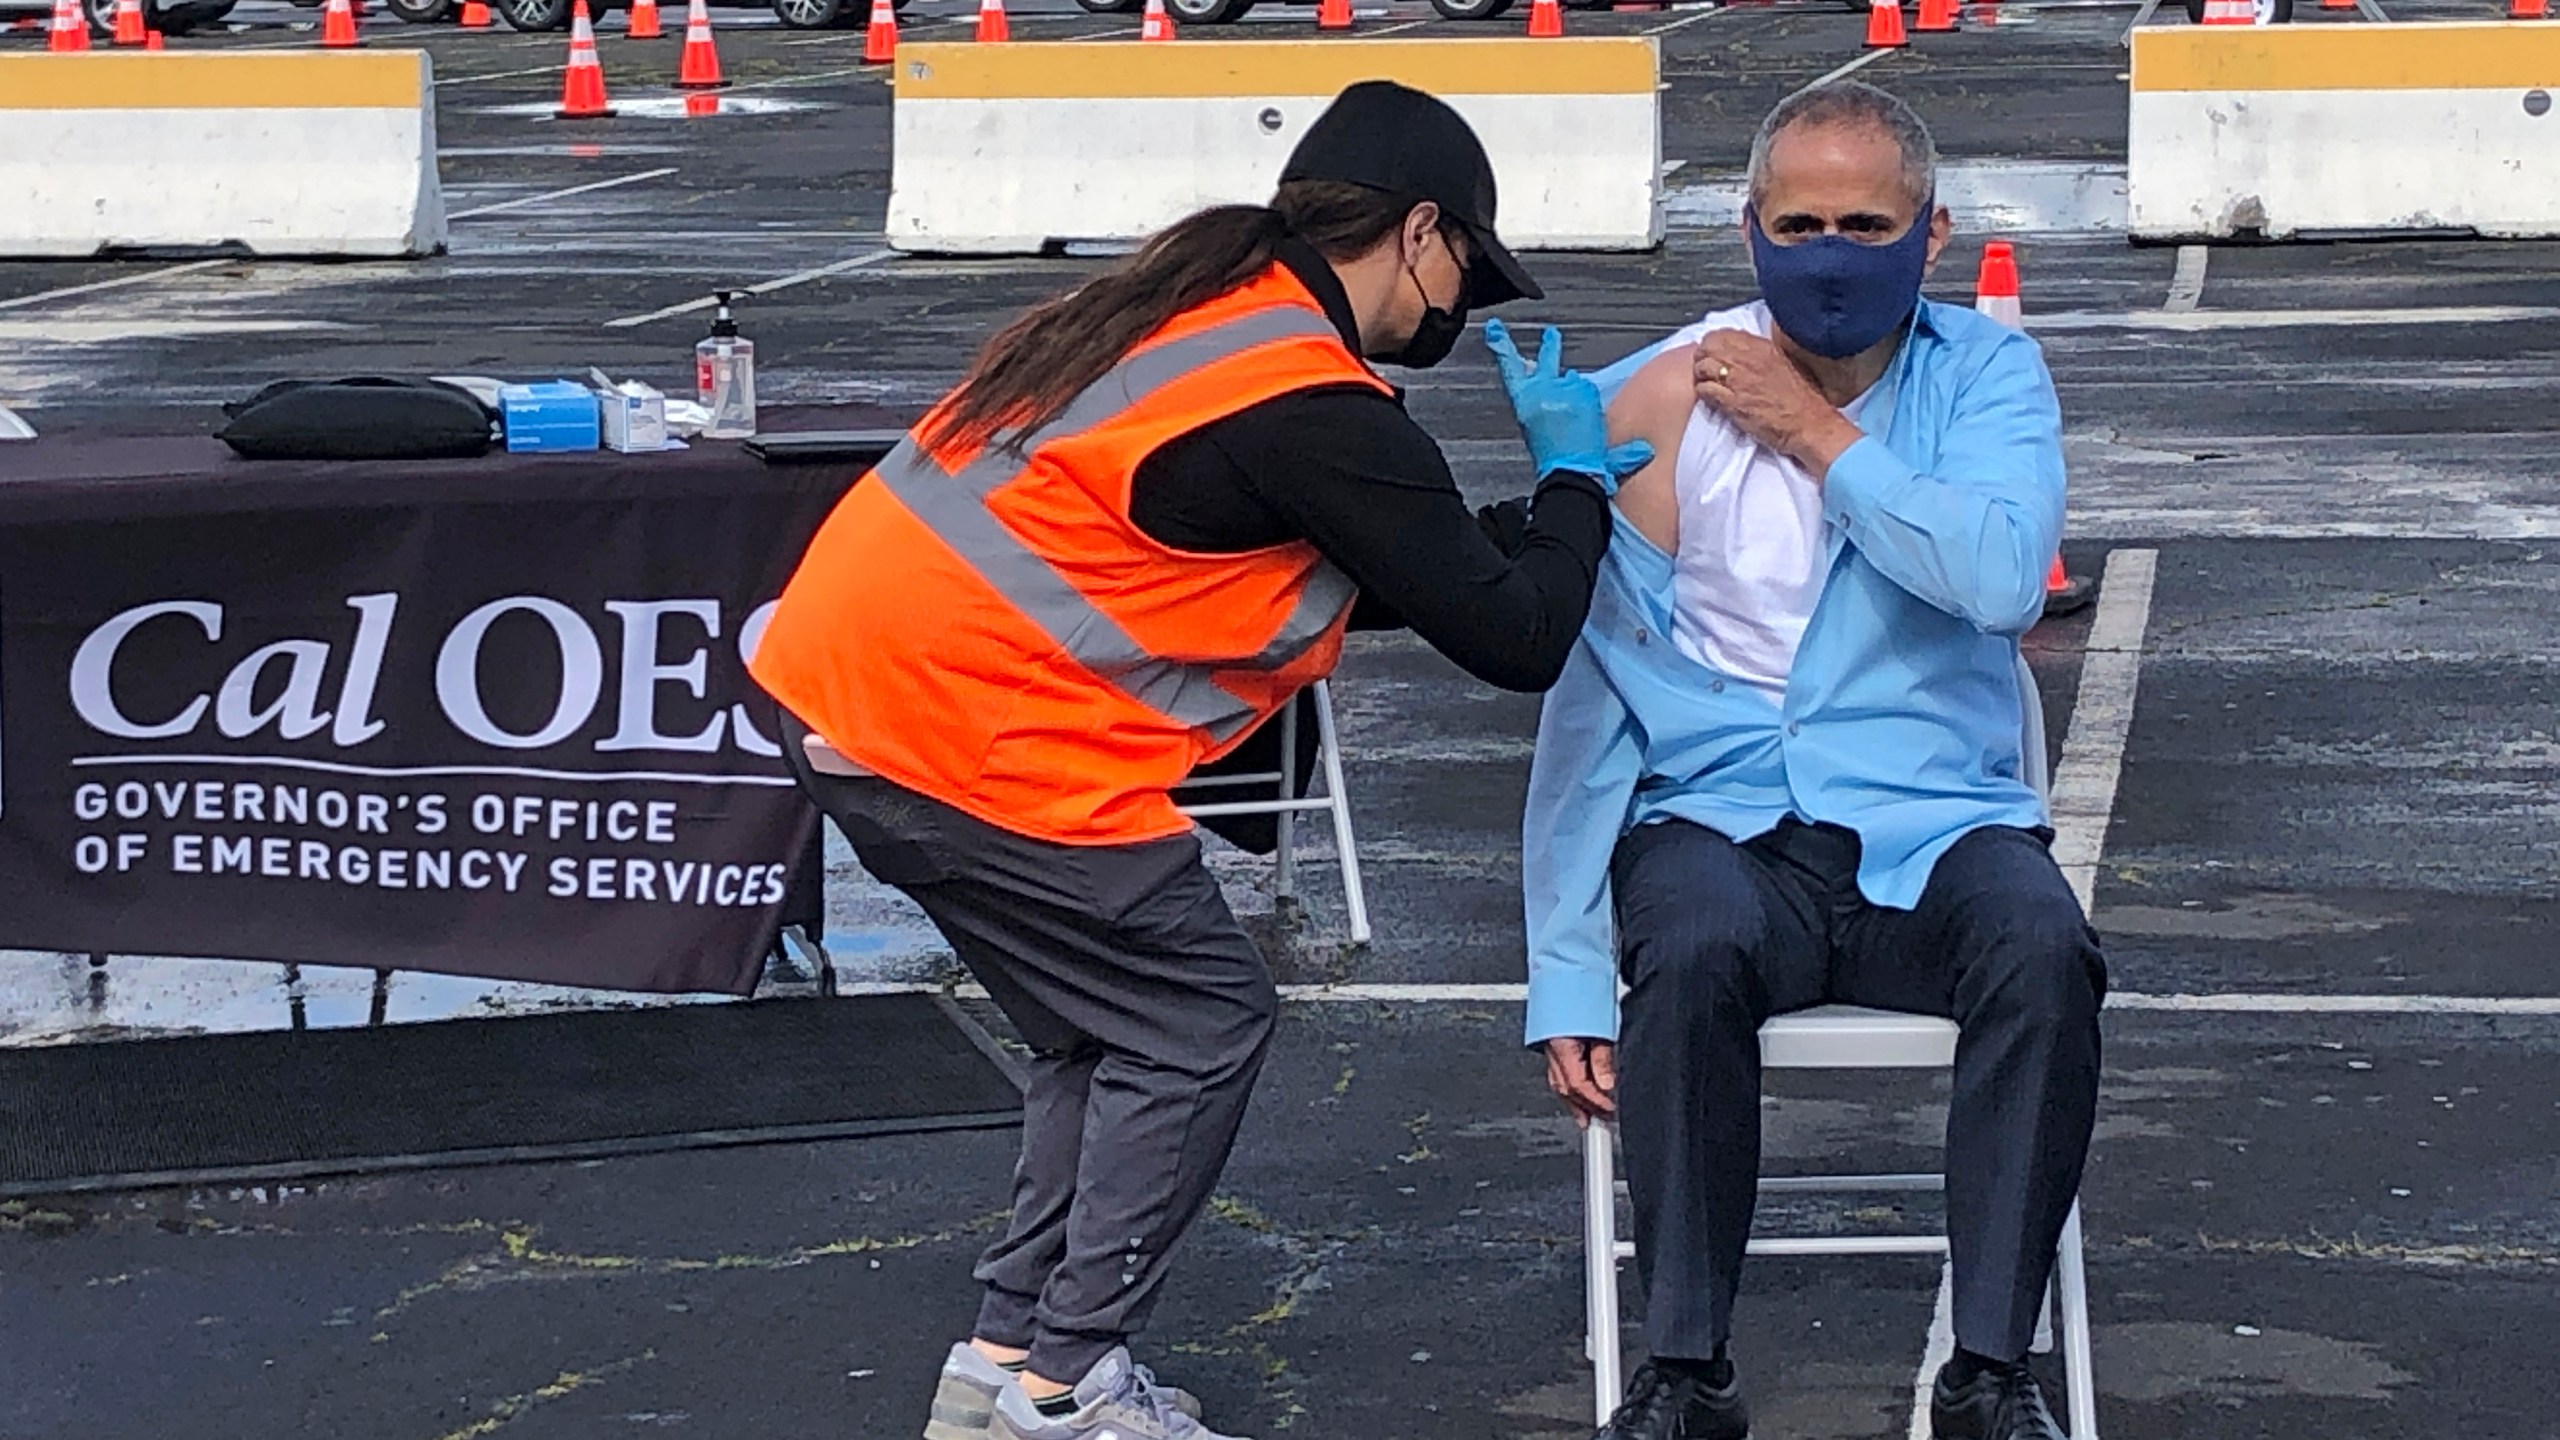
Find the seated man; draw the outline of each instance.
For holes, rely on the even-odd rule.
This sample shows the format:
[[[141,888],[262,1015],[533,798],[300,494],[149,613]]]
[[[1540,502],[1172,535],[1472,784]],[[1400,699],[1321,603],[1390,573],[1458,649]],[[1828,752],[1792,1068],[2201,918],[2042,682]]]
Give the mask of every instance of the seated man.
[[[1601,1440],[1738,1440],[1749,1428],[1727,1342],[1754,1205],[1760,1138],[1758,1026],[1771,1016],[1835,1001],[1953,1018],[1961,1027],[1946,1143],[1957,1352],[1934,1382],[1937,1440],[2059,1440],[2061,1433],[2025,1365],[2058,1239],[2079,1185],[2097,1094],[2103,963],[2075,896],[2047,850],[2046,817],[2023,763],[2017,636],[2035,622],[2065,503],[2057,400],[2034,342],[1968,310],[1919,300],[1920,284],[1948,240],[1927,129],[1899,99],[1851,81],[1790,96],[1764,122],[1752,149],[1744,232],[1764,298],[1718,315],[1640,368],[1612,404],[1611,439],[1648,439],[1658,458],[1618,494],[1619,528],[1579,645],[1542,713],[1523,836],[1530,964],[1528,1040],[1547,1049],[1552,1087],[1584,1118],[1619,1117],[1650,1354]]]

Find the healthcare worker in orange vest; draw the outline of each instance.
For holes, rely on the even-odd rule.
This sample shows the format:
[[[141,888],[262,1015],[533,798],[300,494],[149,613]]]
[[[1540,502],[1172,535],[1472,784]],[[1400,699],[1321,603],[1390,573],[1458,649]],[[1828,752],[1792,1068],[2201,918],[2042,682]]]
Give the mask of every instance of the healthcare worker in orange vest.
[[[1174,225],[1102,276],[1025,314],[988,341],[961,382],[838,507],[816,536],[762,637],[751,671],[785,709],[786,759],[871,873],[917,901],[1034,1051],[1010,1227],[976,1267],[985,1292],[971,1338],[951,1348],[925,1430],[928,1440],[1213,1440],[1189,1395],[1158,1385],[1124,1348],[1154,1306],[1171,1252],[1206,1203],[1231,1149],[1278,1009],[1271,972],[1226,905],[1169,791],[1334,668],[1349,625],[1407,626],[1482,680],[1513,690],[1551,685],[1580,629],[1611,527],[1607,494],[1650,457],[1642,446],[1610,451],[1597,390],[1560,366],[1553,330],[1532,365],[1493,321],[1485,328],[1539,476],[1533,499],[1468,510],[1440,453],[1368,361],[1425,369],[1449,355],[1472,307],[1542,294],[1495,234],[1495,179],[1477,136],[1443,101],[1386,81],[1339,95],[1292,154],[1270,205],[1211,208]]]

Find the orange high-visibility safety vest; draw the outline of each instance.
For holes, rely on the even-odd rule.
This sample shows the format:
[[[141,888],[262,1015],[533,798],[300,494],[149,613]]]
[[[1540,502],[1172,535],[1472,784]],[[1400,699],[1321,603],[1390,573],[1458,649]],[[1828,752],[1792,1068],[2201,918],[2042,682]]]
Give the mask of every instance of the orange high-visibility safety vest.
[[[1167,796],[1198,764],[1232,748],[1299,690],[1335,668],[1355,586],[1304,541],[1229,556],[1182,552],[1149,539],[1129,517],[1133,478],[1142,461],[1168,441],[1270,398],[1320,385],[1359,384],[1390,390],[1354,353],[1302,283],[1276,263],[1257,280],[1173,319],[1032,435],[967,452],[929,453],[915,432],[847,495],[819,530],[762,634],[750,673],[787,709],[856,766],[1016,833],[1068,844],[1122,844],[1182,834],[1191,825]]]

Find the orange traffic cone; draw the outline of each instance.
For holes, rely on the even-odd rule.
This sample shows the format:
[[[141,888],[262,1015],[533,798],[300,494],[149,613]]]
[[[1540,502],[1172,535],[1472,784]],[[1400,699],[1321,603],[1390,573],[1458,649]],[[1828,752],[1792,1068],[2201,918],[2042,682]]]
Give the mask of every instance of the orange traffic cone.
[[[2019,273],[2016,265],[2014,248],[2010,242],[1994,240],[1985,244],[1979,267],[1975,307],[1978,312],[2013,328],[2024,328]]]
[[[320,44],[328,48],[349,48],[359,45],[355,16],[348,0],[328,0],[323,16]]]
[[[1872,0],[1868,25],[1864,44],[1867,49],[1895,48],[1906,46],[1908,42],[1900,6],[1897,0]]]
[[[1561,5],[1558,0],[1533,0],[1526,33],[1531,38],[1560,38],[1564,33]]]
[[[144,48],[147,52],[159,52],[165,48],[163,33],[157,30],[151,30],[146,32]]]
[[[2512,20],[2543,19],[2548,15],[2547,0],[2512,0],[2508,17]],[[2208,24],[2212,20],[2208,11]]]
[[[2049,617],[2065,616],[2083,609],[2094,599],[2097,585],[2090,577],[2069,575],[2058,552],[2052,562],[2046,578],[2043,614]]]
[[[2004,241],[1986,242],[1978,269],[1976,311],[2012,328],[2024,328],[2019,276],[2012,243]],[[2087,579],[2069,575],[2058,552],[2051,562],[2045,584],[2044,613],[2049,616],[2067,615],[2088,605],[2096,587]]]
[[[1004,42],[1010,39],[1009,22],[1001,0],[981,0],[973,40],[979,43],[991,43]]]
[[[604,77],[598,56],[587,0],[575,0],[568,61],[561,104],[555,114],[560,120],[610,117],[614,112],[607,99]]]
[[[682,48],[677,88],[695,90],[724,88],[729,82],[724,78],[713,38],[706,0],[691,0],[688,10],[686,33]]]
[[[863,64],[891,64],[899,41],[898,29],[892,0],[873,0],[866,35]]]
[[[2330,11],[2350,11],[2357,8],[2356,0],[2322,0],[2319,8]]]
[[[1321,31],[1348,31],[1353,29],[1354,22],[1350,0],[1320,0],[1317,16],[1317,28]]]
[[[1147,42],[1171,41],[1177,38],[1174,23],[1162,0],[1148,0],[1143,14],[1140,40]]]
[[[46,48],[52,53],[73,53],[86,52],[91,48],[88,23],[79,0],[56,0]]]
[[[2206,25],[2251,25],[2255,23],[2253,0],[2205,0],[2202,23]],[[2544,0],[2529,0],[2533,5],[2540,6]]]
[[[458,23],[460,28],[467,30],[483,30],[491,28],[494,22],[492,12],[484,0],[465,0]]]
[[[46,49],[51,53],[83,53],[91,49],[88,23],[79,0],[56,0]]]
[[[634,0],[626,21],[626,38],[640,40],[663,38],[662,18],[657,0]]]
[[[116,0],[112,31],[112,43],[118,47],[143,45],[146,40],[146,29],[140,0]]]
[[[1957,0],[1920,0],[1914,28],[1918,32],[1937,33],[1951,32],[1957,29]]]

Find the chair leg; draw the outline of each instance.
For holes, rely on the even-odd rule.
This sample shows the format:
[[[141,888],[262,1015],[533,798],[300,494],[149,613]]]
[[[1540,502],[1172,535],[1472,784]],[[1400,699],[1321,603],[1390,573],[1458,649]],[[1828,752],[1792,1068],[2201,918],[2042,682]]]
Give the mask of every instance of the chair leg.
[[[2074,1440],[2095,1440],[2098,1434],[2090,1320],[2080,1209],[2076,1201],[2066,1221],[2057,1253],[2056,1274],[2070,1433]]]
[[[1294,813],[1284,809],[1275,816],[1277,841],[1274,885],[1275,907],[1285,914],[1295,903]],[[1282,708],[1280,719],[1280,778],[1277,796],[1284,805],[1296,798],[1297,705],[1293,701]]]
[[[1323,765],[1350,923],[1350,937],[1354,945],[1367,945],[1372,938],[1350,813],[1349,802],[1327,682],[1319,681],[1314,685],[1321,760]]]
[[[1593,1368],[1595,1425],[1605,1425],[1621,1397],[1623,1385],[1616,1247],[1616,1212],[1613,1143],[1611,1127],[1594,1122],[1583,1129],[1586,1224],[1586,1352]]]

